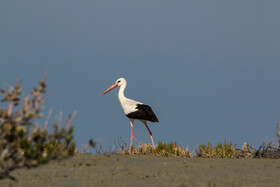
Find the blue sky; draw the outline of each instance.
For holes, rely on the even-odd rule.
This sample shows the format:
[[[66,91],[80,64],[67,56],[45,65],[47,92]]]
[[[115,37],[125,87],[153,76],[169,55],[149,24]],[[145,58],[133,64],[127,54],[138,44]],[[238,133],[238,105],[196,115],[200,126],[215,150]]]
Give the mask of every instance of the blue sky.
[[[62,110],[65,116],[75,110],[79,111],[74,121],[75,131],[75,138],[79,147],[87,143],[90,138],[101,139],[108,145],[113,144],[114,140],[123,137],[129,144],[130,136],[130,125],[122,110],[117,97],[117,89],[103,96],[100,95],[118,78],[123,77],[127,79],[128,85],[124,95],[130,98],[143,102],[151,106],[161,122],[150,125],[155,141],[176,141],[181,145],[195,146],[209,141],[215,144],[226,139],[240,146],[245,141],[257,147],[267,139],[276,138],[275,131],[276,124],[280,117],[280,21],[280,1],[238,1],[169,1],[165,0],[151,1],[115,1],[31,0],[0,1],[0,81],[13,84],[17,75],[22,79],[25,93],[29,93],[41,78],[45,70],[49,71],[48,80],[49,90],[56,87],[56,92],[45,105],[46,111],[53,105],[56,116]],[[135,142],[151,142],[144,124],[136,122],[134,129]]]

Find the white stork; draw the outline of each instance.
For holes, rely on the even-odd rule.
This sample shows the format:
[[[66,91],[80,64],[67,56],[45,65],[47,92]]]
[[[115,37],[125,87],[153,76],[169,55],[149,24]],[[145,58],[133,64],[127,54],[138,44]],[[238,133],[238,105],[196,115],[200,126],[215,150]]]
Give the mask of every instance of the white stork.
[[[153,140],[152,133],[147,125],[147,121],[155,122],[159,122],[158,118],[156,116],[152,110],[150,106],[146,105],[143,103],[127,98],[124,95],[124,91],[127,85],[127,81],[123,78],[119,78],[116,82],[103,93],[101,94],[103,95],[110,91],[119,86],[120,87],[118,95],[119,100],[122,107],[126,116],[129,118],[131,127],[131,133],[130,152],[131,150],[133,138],[133,121],[138,120],[145,124],[145,125],[149,132],[151,139],[154,150],[155,149]]]

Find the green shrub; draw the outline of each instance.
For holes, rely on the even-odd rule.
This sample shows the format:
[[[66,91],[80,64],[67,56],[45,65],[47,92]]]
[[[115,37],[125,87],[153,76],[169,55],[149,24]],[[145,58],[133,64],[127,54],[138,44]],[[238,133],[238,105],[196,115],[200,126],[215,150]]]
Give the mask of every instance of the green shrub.
[[[35,167],[54,159],[59,159],[66,158],[74,154],[76,147],[75,143],[73,140],[73,127],[71,125],[72,120],[76,113],[76,112],[69,116],[66,123],[63,127],[57,121],[53,126],[53,132],[48,132],[47,128],[52,109],[49,114],[43,126],[38,125],[38,119],[42,117],[43,106],[42,106],[46,99],[45,95],[47,86],[46,83],[46,73],[44,78],[39,84],[29,95],[25,96],[22,95],[22,88],[19,81],[17,81],[16,85],[12,86],[5,90],[3,89],[0,90],[3,95],[3,99],[1,100],[6,108],[0,108],[0,179],[7,178],[16,179],[10,175],[10,172],[15,169],[25,167]]]

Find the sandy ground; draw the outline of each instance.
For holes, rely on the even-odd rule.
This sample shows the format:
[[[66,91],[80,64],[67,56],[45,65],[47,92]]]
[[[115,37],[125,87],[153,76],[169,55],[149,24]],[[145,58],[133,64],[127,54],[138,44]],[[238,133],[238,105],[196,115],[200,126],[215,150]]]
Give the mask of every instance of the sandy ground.
[[[17,170],[12,172],[12,175],[18,179],[18,183],[7,179],[0,181],[0,187],[9,186],[54,186],[69,187],[84,186],[88,187],[93,186],[181,186],[203,186],[207,187],[222,186],[280,186],[280,159],[276,160],[270,159],[214,159],[192,158],[171,158],[143,156],[125,156],[113,155],[109,156],[89,154],[80,154],[69,159],[61,161],[54,161],[38,168]]]

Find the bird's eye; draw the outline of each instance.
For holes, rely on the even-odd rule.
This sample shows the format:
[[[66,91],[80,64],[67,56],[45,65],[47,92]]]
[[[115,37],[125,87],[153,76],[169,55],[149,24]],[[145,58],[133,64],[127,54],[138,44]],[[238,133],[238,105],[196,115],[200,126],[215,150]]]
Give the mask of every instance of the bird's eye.
[[[122,81],[120,81],[120,80],[116,82],[118,83]]]

